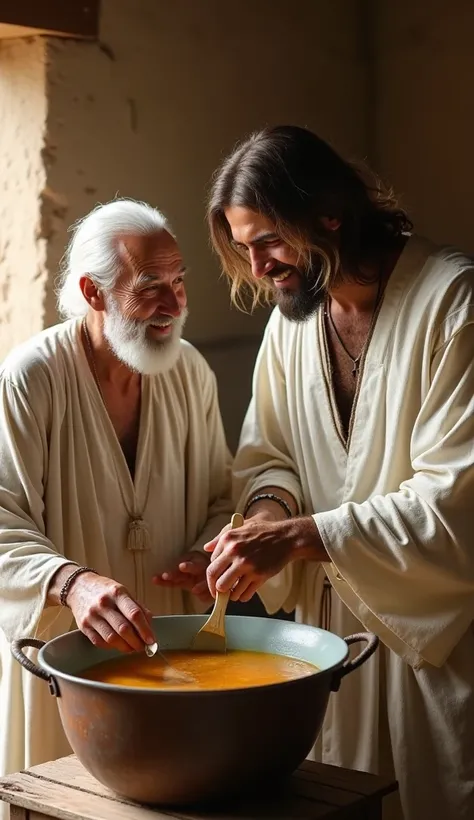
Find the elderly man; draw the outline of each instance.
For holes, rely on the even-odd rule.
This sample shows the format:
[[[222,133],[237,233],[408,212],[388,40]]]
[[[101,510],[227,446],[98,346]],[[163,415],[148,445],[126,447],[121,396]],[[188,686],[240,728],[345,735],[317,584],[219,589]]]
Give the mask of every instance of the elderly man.
[[[138,651],[154,641],[149,621],[150,614],[171,614],[202,609],[211,601],[204,572],[210,560],[201,547],[230,520],[230,461],[219,410],[215,377],[201,355],[180,337],[186,316],[185,269],[180,250],[162,214],[150,206],[129,200],[116,200],[93,211],[74,228],[59,291],[59,308],[70,319],[47,330],[12,352],[3,364],[0,380],[0,442],[1,464],[0,505],[0,773],[16,770],[70,752],[58,719],[57,706],[44,683],[24,673],[10,655],[9,642],[15,638],[34,635],[46,640],[78,626],[95,646]]]
[[[325,762],[386,773],[396,770],[405,820],[467,820],[474,816],[474,550],[472,545],[474,480],[474,263],[456,250],[441,247],[411,233],[410,220],[376,181],[356,170],[313,133],[294,127],[280,127],[255,134],[227,159],[216,176],[209,206],[210,231],[236,299],[244,287],[276,301],[255,366],[253,394],[235,463],[235,494],[248,520],[241,529],[224,533],[207,545],[213,560],[207,572],[211,591],[234,589],[232,598],[247,601],[258,588],[269,609],[296,607],[298,619],[346,635],[366,627],[381,637],[381,650],[332,698],[317,753]]]

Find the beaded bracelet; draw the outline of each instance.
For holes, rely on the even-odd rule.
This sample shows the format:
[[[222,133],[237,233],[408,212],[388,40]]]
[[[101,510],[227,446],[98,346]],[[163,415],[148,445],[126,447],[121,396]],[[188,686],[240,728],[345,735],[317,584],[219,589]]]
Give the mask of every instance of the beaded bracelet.
[[[66,607],[67,605],[67,597],[72,583],[78,575],[87,572],[98,574],[94,569],[87,567],[78,567],[67,579],[63,585],[60,591],[59,600],[61,606]]]
[[[253,504],[261,500],[271,500],[277,503],[284,509],[287,514],[288,518],[294,517],[292,511],[288,503],[283,499],[277,495],[272,493],[261,493],[263,494],[258,494],[251,498],[247,504],[244,511],[244,517],[246,516],[249,509]]]

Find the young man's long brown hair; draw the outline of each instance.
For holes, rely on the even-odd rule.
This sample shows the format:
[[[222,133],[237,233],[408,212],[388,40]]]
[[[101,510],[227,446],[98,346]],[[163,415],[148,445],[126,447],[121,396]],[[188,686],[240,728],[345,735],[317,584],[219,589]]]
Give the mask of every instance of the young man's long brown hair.
[[[224,212],[227,207],[242,206],[267,216],[275,226],[276,231],[287,244],[298,252],[299,266],[306,270],[316,255],[321,266],[321,283],[326,290],[336,281],[342,268],[363,281],[361,268],[413,227],[405,212],[399,207],[392,191],[386,190],[376,176],[366,169],[344,160],[325,142],[309,130],[294,126],[279,126],[264,129],[252,135],[229,155],[215,174],[208,205],[208,221],[212,243],[230,280],[232,300],[242,308],[245,304],[245,292],[250,294],[253,307],[260,302],[268,300],[272,291],[271,284],[264,279],[257,282],[251,273],[249,261],[232,243],[232,236]],[[333,232],[325,231],[321,222],[322,217],[336,218],[342,222],[335,241]]]

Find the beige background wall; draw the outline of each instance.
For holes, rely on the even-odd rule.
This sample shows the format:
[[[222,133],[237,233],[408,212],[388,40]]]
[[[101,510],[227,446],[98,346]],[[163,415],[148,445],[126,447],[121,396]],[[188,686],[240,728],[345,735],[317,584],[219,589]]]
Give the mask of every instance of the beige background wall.
[[[46,264],[46,246],[40,219],[40,197],[45,188],[46,179],[42,152],[47,112],[45,64],[45,44],[38,38],[34,40],[13,40],[1,43],[0,50],[0,357],[41,326],[43,294],[48,280]]]
[[[469,0],[400,0],[396,4],[386,0],[373,0],[373,29],[375,52],[373,71],[376,104],[371,131],[375,136],[374,161],[403,196],[404,203],[414,216],[416,228],[438,241],[458,244],[465,250],[474,253],[474,49],[472,36],[474,29],[474,3]]]
[[[18,342],[56,320],[53,284],[67,238],[67,227],[96,204],[118,194],[146,199],[162,208],[171,218],[191,269],[188,286],[191,312],[185,335],[203,351],[218,374],[222,407],[231,446],[235,445],[250,389],[251,369],[267,314],[262,310],[251,318],[230,309],[227,289],[208,246],[203,204],[209,179],[219,161],[238,139],[266,123],[291,122],[312,127],[348,156],[367,156],[394,185],[423,233],[474,251],[471,197],[474,181],[473,31],[474,5],[471,0],[401,0],[395,5],[388,0],[243,0],[237,6],[213,0],[197,3],[192,0],[104,0],[99,43],[43,38],[0,42],[0,333],[0,359]]]
[[[230,444],[234,446],[249,395],[252,364],[267,314],[262,310],[252,318],[230,309],[227,285],[220,279],[217,264],[210,251],[204,217],[204,200],[212,171],[237,140],[266,123],[290,122],[310,126],[349,155],[365,152],[366,133],[364,40],[358,0],[332,0],[331,4],[312,0],[272,0],[270,14],[267,0],[240,0],[237,8],[220,0],[158,2],[154,0],[103,0],[100,44],[51,38],[15,47],[46,54],[47,119],[43,152],[44,182],[35,229],[46,237],[47,283],[42,277],[43,299],[36,295],[27,322],[15,326],[15,342],[56,321],[53,282],[67,239],[67,227],[95,205],[117,195],[145,199],[163,209],[172,221],[191,269],[188,285],[191,312],[185,335],[202,349],[217,373]],[[29,219],[26,228],[30,257],[24,252],[17,276],[23,287],[31,281],[37,267],[33,260],[37,251],[31,232],[36,219]],[[6,311],[32,300],[25,289],[21,298],[17,286],[6,294]],[[44,125],[44,112],[22,112],[29,129],[39,134]],[[29,175],[22,179],[21,202],[38,197]],[[12,340],[5,332],[0,338],[0,355],[6,354]],[[0,288],[7,269],[0,264]],[[24,230],[16,212],[16,231]]]
[[[364,151],[364,67],[358,35],[357,2],[336,0],[329,4],[305,0],[272,0],[272,14],[266,1],[240,0],[238,7],[215,0],[198,3],[187,0],[175,0],[171,3],[143,0],[104,0],[101,24],[102,46],[55,39],[49,47],[49,91],[48,132],[52,150],[48,185],[68,202],[64,222],[69,223],[97,202],[119,194],[143,198],[162,207],[172,220],[192,269],[189,283],[192,312],[187,333],[199,341],[249,333],[251,324],[237,312],[229,313],[226,287],[217,282],[217,269],[208,250],[203,205],[207,183],[221,156],[245,133],[268,122],[288,121],[306,123],[337,142],[345,151]],[[48,256],[51,270],[57,265],[66,237],[59,229]]]

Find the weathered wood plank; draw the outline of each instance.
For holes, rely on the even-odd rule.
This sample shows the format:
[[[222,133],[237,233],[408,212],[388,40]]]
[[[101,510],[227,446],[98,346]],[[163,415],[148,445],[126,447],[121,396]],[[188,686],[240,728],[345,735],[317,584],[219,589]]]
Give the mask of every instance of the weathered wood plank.
[[[120,797],[95,780],[84,768],[75,756],[71,755],[56,761],[49,762],[0,780],[0,793],[11,803],[19,807],[11,820],[41,820],[52,817],[58,820],[266,820],[320,820],[377,817],[382,796],[396,790],[396,784],[363,772],[350,771],[306,760],[283,787],[280,783],[280,789],[246,795],[242,800],[222,802],[211,807],[167,808],[151,809]]]
[[[389,794],[397,789],[397,781],[356,770],[351,770],[309,760],[305,760],[292,777],[309,777],[313,782],[323,784],[338,789],[365,796]]]
[[[84,768],[73,755],[60,760],[43,764],[28,770],[29,774],[48,779],[52,782],[62,784],[67,787],[77,788],[97,795],[119,799],[125,804],[135,805],[124,798],[119,798],[107,788],[90,776]],[[287,793],[310,800],[336,806],[345,806],[355,802],[359,797],[361,793],[353,793],[336,787],[328,786],[323,782],[321,777],[312,778],[310,773],[303,772],[301,778],[289,778]]]
[[[343,805],[359,796],[368,796],[389,793],[396,790],[395,782],[363,772],[341,769],[337,767],[305,760],[289,780],[293,791],[310,798],[314,789],[315,798],[330,802],[328,789],[332,790],[336,793],[332,799],[333,805]],[[73,754],[60,760],[39,765],[27,770],[65,785],[73,784],[99,795],[106,796],[115,796],[112,792],[89,775],[80,762]],[[310,786],[302,786],[300,781],[306,781]]]
[[[2,797],[16,806],[41,813],[58,820],[167,820],[179,816],[172,813],[152,810],[113,798],[101,796],[69,786],[55,783],[48,779],[23,772],[1,780],[0,784]]]
[[[131,820],[147,820],[151,810],[154,819],[179,817],[185,820],[199,820],[199,818],[212,818],[212,820],[248,820],[267,817],[276,820],[289,820],[312,817],[316,820],[330,816],[339,805],[340,794],[333,790],[327,795],[315,797],[313,784],[303,781],[296,784],[296,788],[289,788],[271,797],[264,794],[253,798],[249,797],[242,802],[236,802],[232,805],[219,805],[197,809],[154,810],[146,809],[118,796],[90,776],[75,757],[71,756],[57,761],[39,765],[21,774],[40,782],[42,788],[58,789],[57,801],[62,800],[70,805],[68,793],[78,791],[77,800],[86,799],[89,808],[94,806],[88,799],[96,797],[111,801],[114,805],[118,803],[124,810],[133,811],[130,815]],[[348,801],[343,793],[342,805],[347,805]],[[18,789],[17,780],[14,788]],[[146,817],[141,813],[148,812]]]
[[[52,782],[100,796],[118,800],[126,805],[130,804],[133,805],[132,801],[119,797],[112,791],[91,776],[74,755],[70,755],[61,759],[37,765],[28,769],[27,773],[40,778],[43,778]]]
[[[339,809],[333,805],[313,801],[292,794],[278,793],[271,796],[265,795],[234,802],[226,805],[210,807],[193,808],[188,811],[180,810],[180,820],[304,820],[332,820],[339,820]]]

